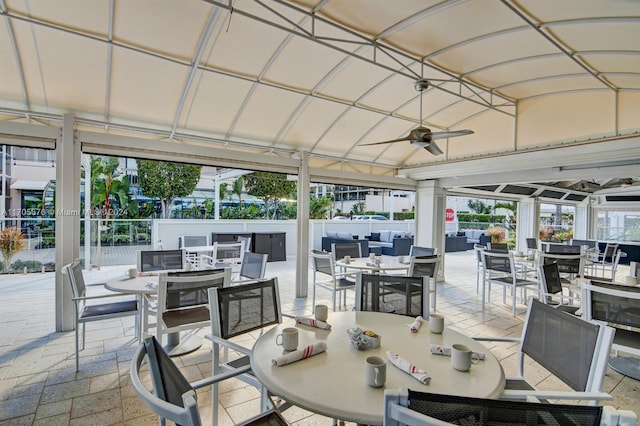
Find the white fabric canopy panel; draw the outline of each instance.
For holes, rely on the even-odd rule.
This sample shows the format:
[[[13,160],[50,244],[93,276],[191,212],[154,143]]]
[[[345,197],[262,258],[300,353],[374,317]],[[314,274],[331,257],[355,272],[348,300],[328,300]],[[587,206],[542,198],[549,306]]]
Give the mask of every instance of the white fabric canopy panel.
[[[59,125],[62,112],[74,113],[79,128],[151,140],[140,152],[154,149],[153,140],[286,156],[308,150],[310,167],[412,177],[425,175],[423,168],[490,157],[576,144],[595,139],[605,161],[610,140],[640,133],[637,117],[640,100],[640,2],[620,0],[540,0],[414,1],[390,2],[386,0],[272,0],[250,1],[183,0],[91,1],[6,0],[0,3],[0,120]],[[434,131],[472,129],[475,134],[435,141],[444,154],[436,156],[405,141],[386,145],[366,146],[362,144],[404,137],[421,123]],[[413,83],[422,77],[430,83],[421,98]]]

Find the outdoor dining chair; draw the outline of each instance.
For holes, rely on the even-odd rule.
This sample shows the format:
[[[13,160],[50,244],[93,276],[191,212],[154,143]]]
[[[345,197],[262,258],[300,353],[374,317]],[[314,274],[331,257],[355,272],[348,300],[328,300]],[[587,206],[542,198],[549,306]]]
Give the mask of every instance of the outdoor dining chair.
[[[76,371],[79,371],[79,329],[82,325],[82,349],[84,349],[86,337],[85,327],[86,323],[91,322],[113,319],[131,316],[135,316],[135,334],[137,338],[140,334],[139,323],[140,308],[137,300],[122,300],[122,294],[115,293],[87,296],[86,287],[79,259],[69,264],[63,266],[63,271],[68,277],[72,292],[72,299],[74,308],[75,348],[75,361]],[[96,301],[101,301],[119,296],[120,300],[97,304]]]
[[[161,273],[159,277],[156,316],[156,335],[159,341],[163,344],[163,336],[172,333],[179,333],[185,331],[190,331],[194,333],[203,328],[209,326],[210,319],[208,293],[208,289],[214,287],[226,287],[230,285],[231,277],[231,269],[227,268],[223,270],[205,270],[182,272]]]
[[[417,277],[392,275],[370,274],[359,272],[356,279],[355,311],[364,311],[384,312],[415,317],[421,316],[428,321],[430,315],[429,306],[430,291],[429,290],[430,278],[426,276]]]
[[[441,260],[441,256],[437,255],[427,255],[423,256],[411,256],[410,265],[407,275],[414,277],[425,277],[429,278],[429,284],[428,288],[430,293],[429,297],[432,312],[436,312],[437,284],[438,271]]]
[[[508,401],[504,400],[429,393],[405,388],[399,389],[386,389],[384,395],[385,407],[384,426],[427,426],[464,425],[471,426],[504,425],[515,426],[548,425],[582,426],[591,425],[636,425],[637,416],[631,410],[618,410],[611,406],[591,406],[564,404],[550,404],[522,401]]]
[[[216,374],[200,380],[190,383],[168,355],[154,336],[147,336],[136,351],[130,365],[130,376],[132,385],[137,396],[144,405],[158,415],[160,425],[165,425],[167,420],[171,421],[178,425],[193,426],[199,426],[203,423],[199,410],[196,390],[212,385],[216,385],[220,382],[238,376],[250,370],[248,366],[232,371]],[[275,408],[265,412],[246,421],[236,424],[249,425],[289,425]],[[152,389],[145,386],[147,375],[151,378]],[[217,411],[213,416],[211,424],[217,424]],[[144,370],[145,360],[149,371]],[[214,406],[219,405],[216,399]]]
[[[311,250],[311,256],[313,275],[312,279],[313,293],[312,305],[315,310],[316,292],[316,286],[331,291],[333,307],[334,312],[336,309],[336,298],[340,304],[346,306],[346,291],[355,289],[355,278],[352,274],[348,274],[344,272],[337,272],[335,264],[335,259],[331,253],[315,250]]]
[[[543,303],[551,305],[558,309],[569,313],[574,314],[579,310],[579,305],[565,303],[565,300],[572,303],[580,301],[580,295],[564,294],[565,288],[562,284],[559,268],[557,262],[539,264],[540,272],[540,299]]]
[[[478,341],[510,342],[519,343],[517,355],[518,367],[516,376],[507,378],[505,389],[500,396],[501,399],[540,400],[580,400],[587,401],[592,405],[597,405],[599,400],[612,400],[611,394],[601,391],[607,366],[608,357],[611,350],[614,333],[614,329],[601,323],[589,322],[547,305],[531,297],[521,337],[473,337]],[[525,366],[533,364],[529,360],[534,361],[570,387],[570,391],[540,390],[535,386],[534,377],[525,374]]]
[[[265,412],[274,407],[267,390],[263,388],[262,384],[250,371],[251,347],[246,347],[230,340],[235,337],[262,329],[282,322],[282,317],[277,279],[275,278],[223,288],[212,287],[209,291],[209,302],[211,333],[205,336],[213,342],[212,355],[212,370],[214,375],[240,371],[236,378],[255,387],[261,391],[261,411]],[[217,384],[213,384],[212,393],[212,404],[213,418],[217,420],[219,390]],[[221,354],[221,349],[231,349],[240,356],[232,360],[222,359]],[[284,401],[278,408],[284,410],[291,405]]]
[[[492,283],[503,286],[503,303],[507,304],[506,297],[506,291],[510,290],[512,301],[512,315],[516,316],[516,310],[517,290],[520,289],[523,293],[522,298],[524,302],[527,296],[525,291],[530,290],[538,293],[538,281],[519,277],[519,272],[516,268],[514,259],[512,253],[495,252],[488,250],[482,250],[483,259],[484,273],[482,295],[482,306],[484,310],[485,298],[490,302],[491,294],[491,287]]]
[[[232,280],[232,283],[239,283],[250,280],[264,279],[267,265],[268,254],[256,253],[245,251],[238,276]]]

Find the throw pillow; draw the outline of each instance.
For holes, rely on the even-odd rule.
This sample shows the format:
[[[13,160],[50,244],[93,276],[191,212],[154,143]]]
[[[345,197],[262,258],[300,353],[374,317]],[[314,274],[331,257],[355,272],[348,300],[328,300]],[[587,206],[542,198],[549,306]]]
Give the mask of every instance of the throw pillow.
[[[338,238],[337,236],[337,232],[326,232],[327,239],[328,238],[332,239],[336,239]]]
[[[391,231],[389,230],[381,230],[380,233],[380,241],[383,242],[392,242],[392,240],[390,238]]]
[[[352,235],[351,233],[343,232],[338,232],[337,235],[337,239],[344,239],[349,240],[353,239]]]
[[[370,237],[370,241],[380,241],[380,233],[372,232],[371,232]]]

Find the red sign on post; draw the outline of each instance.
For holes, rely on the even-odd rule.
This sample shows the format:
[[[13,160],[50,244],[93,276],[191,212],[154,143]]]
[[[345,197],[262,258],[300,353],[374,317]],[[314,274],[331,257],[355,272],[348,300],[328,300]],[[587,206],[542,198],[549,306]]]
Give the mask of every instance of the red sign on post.
[[[454,221],[455,213],[453,209],[449,208],[447,208],[446,211],[446,217],[445,215],[446,221]]]

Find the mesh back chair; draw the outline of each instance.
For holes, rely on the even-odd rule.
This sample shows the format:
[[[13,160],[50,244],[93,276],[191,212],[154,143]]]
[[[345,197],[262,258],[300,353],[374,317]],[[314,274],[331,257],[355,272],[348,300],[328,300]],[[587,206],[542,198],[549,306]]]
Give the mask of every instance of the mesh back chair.
[[[538,291],[538,282],[519,277],[512,254],[483,250],[482,252],[483,256],[484,274],[482,294],[482,306],[484,310],[485,294],[487,294],[489,302],[491,295],[491,284],[494,283],[503,286],[503,303],[506,303],[506,290],[510,289],[512,300],[512,315],[516,316],[516,307],[517,289],[519,288],[524,291],[522,298],[526,300],[526,290]]]
[[[624,254],[621,250],[617,250],[613,257],[613,259],[611,262],[604,260],[594,264],[592,268],[595,273],[595,277],[587,277],[590,278],[594,278],[598,280],[608,281],[612,282],[615,281],[615,277],[620,260],[621,256]]]
[[[351,275],[337,272],[335,265],[335,260],[332,253],[312,250],[311,255],[312,259],[313,277],[313,301],[312,305],[315,310],[316,292],[316,287],[320,287],[332,291],[333,311],[336,311],[336,298],[342,296],[343,305],[346,306],[346,291],[355,289],[355,280],[346,278]]]
[[[206,246],[210,245],[209,242],[209,235],[186,235],[179,237],[179,248],[187,247],[202,246]]]
[[[498,243],[488,242],[487,245],[487,249],[493,252],[500,253],[507,253],[509,252],[508,245],[507,243]]]
[[[160,424],[164,425],[168,419],[178,425],[197,426],[202,424],[198,406],[196,390],[230,378],[249,370],[248,368],[216,375],[190,383],[164,350],[154,336],[147,336],[132,358],[130,369],[130,376],[132,384],[137,396],[143,404],[159,416]],[[271,411],[240,424],[251,425],[286,425],[286,422],[277,411]],[[148,374],[151,378],[152,390],[148,389],[142,381],[146,378],[143,366],[146,358],[148,366]],[[261,420],[271,420],[273,423],[266,423]],[[217,424],[216,418],[211,424]]]
[[[587,400],[596,405],[598,400],[610,400],[611,396],[601,391],[614,333],[614,329],[603,324],[588,322],[580,318],[558,310],[535,299],[531,298],[521,338],[496,338],[478,337],[474,339],[484,341],[518,342],[518,376],[507,378],[505,390],[500,397],[504,399],[521,399],[536,398],[540,400],[554,399],[563,400]],[[560,380],[570,387],[573,391],[540,391],[525,377],[524,364],[530,364],[530,360],[525,360],[525,356],[547,370]]]
[[[577,245],[552,244],[551,244],[546,245],[546,253],[553,254],[567,254],[565,255],[574,254],[580,254],[584,251],[581,246]]]
[[[242,242],[236,242],[220,243],[218,242],[214,244],[215,246],[214,257],[225,262],[240,264],[244,255],[244,250],[245,244]]]
[[[441,259],[440,255],[427,255],[423,256],[417,256],[411,257],[410,266],[407,275],[414,277],[429,277],[429,290],[431,294],[429,295],[431,311],[436,312],[437,282],[438,270]]]
[[[343,258],[346,256],[350,256],[353,258],[358,258],[362,257],[361,249],[361,245],[358,243],[331,243],[331,249],[333,254],[334,260],[338,260]]]
[[[640,353],[640,333],[636,330],[640,329],[640,287],[634,287],[603,282],[592,281],[588,283],[583,283],[582,290],[583,307],[582,311],[583,319],[590,321],[593,320],[605,322],[616,327],[612,347],[615,352],[615,357],[609,360],[609,364],[614,370],[640,381],[640,371],[638,357]],[[635,355],[636,358],[622,357],[618,355],[619,351]]]
[[[209,246],[209,235],[186,235],[179,237],[179,248],[205,246]],[[186,260],[196,267],[200,266],[199,264],[198,253],[192,252],[186,253]]]
[[[528,251],[529,250],[537,250],[538,246],[537,239],[535,238],[526,238],[526,243]]]
[[[403,388],[397,390],[385,389],[384,398],[385,403],[384,426],[393,426],[459,425],[476,426],[498,425],[519,426],[544,425],[589,426],[627,424],[635,424],[637,415],[629,410],[617,410],[610,406],[605,407],[561,404],[548,404],[533,402],[499,400],[426,393]]]
[[[122,298],[122,294],[118,294],[114,293],[94,296],[87,296],[83,273],[81,268],[80,261],[76,261],[63,267],[63,271],[68,277],[72,292],[72,298],[74,309],[75,333],[75,359],[76,371],[79,371],[79,328],[82,324],[82,349],[84,349],[86,336],[85,325],[88,322],[99,321],[130,316],[135,316],[135,335],[139,337],[139,317],[140,311],[137,300],[114,301],[98,304],[93,302],[111,298],[118,297]]]
[[[139,272],[144,273],[172,270],[184,270],[186,259],[186,253],[182,250],[144,250],[137,253],[137,267]]]
[[[575,314],[579,307],[564,303],[565,299],[571,302],[575,300],[579,300],[579,297],[575,297],[572,295],[565,295],[557,262],[550,262],[552,263],[540,264],[540,300],[547,304],[550,304],[556,308],[568,313]]]
[[[539,264],[544,265],[552,263],[556,263],[560,274],[565,275],[561,282],[567,284],[574,278],[584,276],[586,259],[586,253],[568,254],[559,254],[547,252],[548,253],[540,253]],[[579,248],[579,246],[573,246]]]
[[[409,252],[409,256],[430,256],[437,255],[438,253],[438,249],[436,248],[423,247],[412,245]]]
[[[356,283],[355,310],[360,311],[370,311],[391,313],[415,317],[422,316],[425,320],[429,320],[429,276],[417,277],[390,275],[380,275],[357,273]]]
[[[251,349],[229,340],[235,337],[280,323],[282,319],[277,278],[272,278],[261,282],[248,283],[226,288],[211,288],[209,292],[211,319],[211,335],[206,336],[213,341],[212,360],[212,367],[214,375],[240,369],[245,369],[250,366]],[[272,405],[266,391],[258,379],[248,371],[245,371],[237,378],[261,390],[261,411],[267,411]],[[220,349],[231,349],[237,352],[240,356],[234,360],[223,362],[220,355]],[[218,387],[214,383],[212,395],[214,418],[217,418]]]
[[[245,254],[246,253],[251,251],[251,244],[252,238],[250,237],[242,236],[238,236],[237,239],[237,241],[243,243],[244,247],[243,246]]]
[[[268,254],[254,253],[245,251],[242,262],[238,278],[233,280],[234,283],[242,282],[248,280],[253,280],[264,279],[267,264]]]
[[[227,269],[164,273],[159,276],[156,322],[156,335],[162,344],[164,335],[170,333],[178,333],[184,331],[191,331],[195,332],[209,325],[210,318],[208,294],[208,289],[212,287],[225,287],[229,285],[231,280],[231,269]]]

